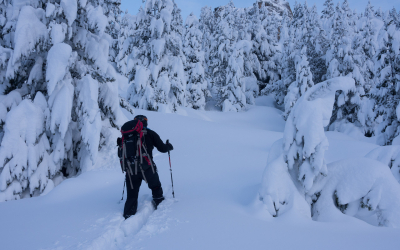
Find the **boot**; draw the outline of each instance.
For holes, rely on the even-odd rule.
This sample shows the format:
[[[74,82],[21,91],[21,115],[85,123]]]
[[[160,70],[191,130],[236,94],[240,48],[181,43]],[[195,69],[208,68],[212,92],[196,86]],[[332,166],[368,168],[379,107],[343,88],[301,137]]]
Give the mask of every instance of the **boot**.
[[[166,198],[162,197],[160,198],[153,198],[152,203],[153,206],[156,211],[158,206],[158,205]]]

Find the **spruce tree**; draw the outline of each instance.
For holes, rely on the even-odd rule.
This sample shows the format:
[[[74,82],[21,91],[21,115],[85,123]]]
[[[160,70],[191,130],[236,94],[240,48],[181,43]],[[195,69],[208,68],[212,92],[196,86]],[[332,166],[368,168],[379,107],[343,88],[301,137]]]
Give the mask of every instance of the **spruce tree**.
[[[321,19],[328,19],[332,18],[335,12],[335,10],[333,0],[325,0],[324,5],[323,3],[324,9],[322,10],[322,14]]]
[[[145,109],[163,111],[167,110],[176,111],[178,106],[186,106],[186,83],[184,69],[184,64],[185,58],[183,53],[181,36],[183,31],[180,14],[180,10],[172,0],[160,0],[152,1],[148,0],[142,12],[138,14],[138,22],[141,26],[133,39],[138,42],[138,47],[135,47],[135,51],[131,64],[136,66],[128,93],[129,102],[135,107]]]
[[[112,32],[118,27],[109,28],[111,24],[117,26],[119,10],[119,1],[100,3],[96,1],[81,2],[62,0],[58,2],[38,1],[22,6],[15,2],[8,2],[10,11],[4,21],[2,52],[10,55],[1,57],[7,60],[6,71],[1,89],[6,96],[1,102],[0,109],[5,106],[8,114],[2,125],[5,129],[2,138],[0,153],[0,169],[2,169],[2,197],[6,200],[38,195],[54,186],[52,180],[62,173],[67,176],[72,176],[84,169],[90,168],[96,161],[98,151],[107,144],[110,129],[120,127],[119,110],[118,87],[115,83],[115,70],[109,63],[110,51],[113,47]],[[22,117],[32,123],[33,133],[20,135],[19,130],[24,130],[23,124],[16,126],[14,117]],[[30,151],[18,151],[27,147]]]
[[[371,92],[372,96],[375,101],[375,109],[376,117],[375,121],[378,123],[375,129],[375,133],[378,137],[378,143],[381,145],[390,145],[393,141],[400,133],[399,126],[400,126],[398,108],[400,97],[399,93],[400,79],[400,57],[396,50],[398,50],[398,44],[395,40],[395,36],[398,32],[394,24],[390,24],[385,27],[384,32],[385,33],[382,46],[377,55],[377,75],[376,79],[377,83],[375,87]]]
[[[355,28],[355,24],[352,13],[349,9],[348,4],[346,0],[341,7],[337,7],[335,16],[334,29],[332,34],[333,44],[327,53],[328,65],[328,70],[327,79],[339,76],[345,76],[352,77],[355,81],[355,88],[347,93],[339,93],[337,94],[329,129],[342,131],[346,129],[347,123],[351,123],[358,127],[361,133],[365,134],[369,134],[372,126],[370,122],[371,115],[369,102],[365,95],[367,91],[366,80],[369,77],[367,57],[365,53],[364,46],[365,39],[362,32]]]
[[[187,18],[185,24],[186,27],[185,32],[183,48],[184,53],[186,57],[186,65],[185,69],[187,82],[187,98],[188,98],[187,102],[190,107],[197,109],[204,110],[206,103],[206,98],[210,95],[208,89],[204,67],[204,53],[202,49],[203,35],[199,27],[199,22],[195,15],[192,12]]]
[[[280,79],[275,81],[268,85],[262,90],[262,94],[266,95],[273,94],[275,101],[278,105],[283,105],[285,97],[287,94],[289,87],[296,79],[295,57],[296,53],[296,44],[294,41],[295,34],[294,34],[296,30],[289,18],[288,15],[284,14],[282,22],[282,29],[284,36],[281,37],[280,43],[283,50],[277,55],[279,63],[278,65],[278,69],[280,73]]]
[[[296,80],[289,87],[288,92],[285,98],[285,111],[284,115],[285,119],[288,117],[292,109],[296,102],[301,96],[305,94],[306,91],[314,85],[313,79],[312,75],[308,60],[307,59],[307,47],[304,45],[299,54],[295,56],[296,76]]]
[[[394,7],[390,10],[389,15],[390,19],[393,23],[394,24],[396,25],[397,29],[400,29],[400,11],[398,14],[395,8]]]
[[[276,21],[276,16],[268,15],[268,9],[263,5],[260,9],[256,3],[253,7],[251,18],[252,24],[250,28],[251,39],[253,43],[253,54],[255,54],[257,58],[253,60],[254,69],[253,71],[259,83],[261,89],[265,88],[267,85],[279,80],[278,57],[278,31],[277,27],[281,24]]]
[[[211,78],[212,72],[210,72],[210,68],[209,65],[210,65],[212,61],[212,57],[210,56],[211,50],[211,46],[213,42],[213,37],[215,25],[215,17],[210,7],[206,6],[201,9],[201,11],[199,23],[199,28],[203,35],[202,45],[202,49],[204,52],[204,67],[206,78],[208,82],[211,82]]]
[[[299,27],[306,33],[303,36],[304,46],[308,47],[307,48],[307,56],[313,77],[313,82],[318,83],[323,81],[326,73],[327,69],[324,58],[323,58],[326,52],[328,46],[328,42],[326,36],[325,30],[322,28],[322,24],[318,14],[315,4],[311,9],[308,10],[308,14],[305,18],[305,22],[303,27]]]

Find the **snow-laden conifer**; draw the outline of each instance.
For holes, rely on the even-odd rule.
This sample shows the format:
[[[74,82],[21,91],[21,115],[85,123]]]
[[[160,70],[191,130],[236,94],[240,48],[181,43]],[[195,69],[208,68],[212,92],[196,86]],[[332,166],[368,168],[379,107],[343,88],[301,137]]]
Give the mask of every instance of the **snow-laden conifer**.
[[[332,18],[335,12],[335,10],[333,0],[325,0],[324,5],[323,3],[324,9],[322,10],[322,14],[321,18],[324,19],[328,19]]]
[[[331,37],[333,41],[327,53],[327,63],[328,67],[327,76],[328,79],[333,77],[342,76],[350,76],[355,80],[356,88],[347,94],[343,93],[338,93],[329,129],[334,130],[342,131],[347,129],[350,123],[358,127],[361,133],[368,133],[369,129],[369,125],[367,121],[370,114],[367,109],[371,107],[369,101],[365,98],[365,80],[368,74],[366,62],[367,62],[364,47],[365,40],[362,33],[355,26],[353,15],[346,0],[340,8],[339,4],[336,9],[333,31]]]
[[[201,9],[201,11],[199,23],[199,28],[203,34],[202,49],[204,52],[204,62],[205,62],[204,66],[206,77],[210,83],[212,79],[210,79],[211,74],[209,64],[210,66],[212,58],[210,55],[211,49],[211,45],[213,41],[213,37],[212,34],[214,33],[215,23],[215,17],[211,9],[211,7],[206,6]]]
[[[260,197],[269,212],[274,216],[278,216],[291,209],[298,209],[300,213],[306,216],[310,216],[311,206],[318,198],[318,189],[326,176],[329,174],[327,168],[324,155],[328,147],[328,140],[325,134],[324,127],[329,124],[329,119],[332,114],[332,109],[335,99],[335,94],[337,90],[347,91],[354,88],[354,79],[341,77],[322,82],[313,86],[303,95],[297,101],[289,115],[285,127],[283,140],[278,141],[271,152],[269,159],[268,164],[264,173],[262,185],[260,189]]]
[[[281,37],[280,42],[280,46],[282,50],[277,56],[279,62],[278,67],[280,74],[280,79],[277,80],[268,85],[262,90],[262,94],[272,94],[277,104],[280,105],[284,104],[284,99],[287,94],[289,87],[296,79],[295,58],[296,52],[294,39],[294,35],[295,29],[291,24],[288,15],[284,13],[281,26],[284,36]]]
[[[186,57],[186,65],[185,69],[187,82],[187,102],[189,106],[195,109],[199,109],[203,110],[205,106],[206,102],[206,98],[210,95],[208,90],[208,86],[205,73],[204,66],[204,52],[202,49],[203,38],[203,34],[199,28],[199,22],[196,16],[192,12],[187,18],[185,24],[185,33],[183,47],[184,53]]]
[[[132,68],[135,67],[135,71],[128,91],[130,103],[136,107],[151,110],[168,110],[175,111],[177,107],[186,105],[186,83],[184,69],[184,64],[185,58],[183,53],[181,36],[183,31],[180,14],[180,10],[172,0],[158,0],[154,1],[148,0],[137,16],[136,22],[140,25],[139,30],[132,39],[137,40],[138,45],[132,50],[134,51],[133,58],[128,67]]]
[[[305,3],[304,8],[307,14],[303,17],[304,19],[303,25],[299,27],[298,33],[300,33],[297,47],[298,46],[301,50],[302,46],[307,46],[307,57],[309,61],[310,69],[313,75],[313,81],[318,83],[324,80],[324,76],[327,70],[324,59],[323,58],[326,52],[329,43],[328,42],[326,36],[326,32],[323,28],[317,9],[315,5],[310,8]]]
[[[250,16],[252,25],[249,27],[253,45],[253,52],[251,52],[257,56],[253,63],[253,70],[261,88],[263,88],[267,85],[279,80],[278,43],[278,33],[280,24],[280,20],[277,20],[278,16],[269,14],[268,9],[264,5],[259,8],[258,4],[255,4],[252,9],[252,15]],[[288,15],[286,11],[284,15]]]
[[[394,7],[390,10],[389,14],[389,18],[398,29],[400,29],[400,11],[398,14],[395,8]]]
[[[395,41],[400,38],[400,31],[397,30],[395,24],[391,24],[386,26],[384,30],[382,30],[382,46],[377,54],[376,69],[377,74],[375,87],[371,92],[372,96],[375,101],[375,106],[376,118],[375,120],[378,124],[375,130],[375,135],[379,136],[378,143],[381,145],[390,145],[394,140],[399,141],[395,138],[399,135],[398,127],[400,126],[399,121],[400,114],[399,103],[400,69],[399,43]]]
[[[307,47],[303,46],[302,50],[301,50],[299,55],[296,55],[295,59],[296,73],[296,80],[289,87],[288,92],[285,98],[285,112],[284,117],[288,117],[292,108],[300,97],[305,94],[306,91],[314,85],[314,83],[312,79],[312,75],[307,57]]]
[[[4,176],[11,176],[3,184],[7,186],[0,191],[14,194],[11,199],[24,197],[28,194],[37,195],[51,189],[53,179],[63,173],[70,176],[95,164],[97,153],[103,145],[100,141],[102,137],[108,142],[109,129],[120,126],[118,87],[115,81],[115,70],[109,63],[110,49],[113,45],[112,31],[117,27],[109,29],[110,25],[118,26],[119,1],[106,2],[62,0],[58,2],[37,1],[26,5],[21,5],[16,2],[9,3],[8,15],[3,29],[8,30],[0,53],[7,64],[2,64],[7,73],[1,75],[6,78],[2,83],[2,104],[9,113],[3,122],[4,132],[1,144],[0,168]],[[14,117],[18,113],[21,119],[21,114],[30,113],[28,118],[35,123],[34,129],[39,132],[25,136],[22,132],[26,122],[22,120],[20,125],[16,125]],[[20,103],[15,101],[9,107],[10,99],[16,100],[16,94],[25,100]],[[13,160],[22,159],[17,165],[5,168]],[[32,148],[32,151],[19,151],[24,148]],[[11,196],[4,196],[4,200],[8,200]],[[25,145],[20,143],[25,140]]]

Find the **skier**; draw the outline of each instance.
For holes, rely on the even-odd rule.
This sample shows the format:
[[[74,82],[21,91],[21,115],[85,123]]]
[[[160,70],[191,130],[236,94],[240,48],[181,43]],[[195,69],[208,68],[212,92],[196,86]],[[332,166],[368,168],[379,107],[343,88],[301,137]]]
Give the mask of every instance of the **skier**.
[[[147,116],[139,115],[134,118],[134,122],[140,121],[143,125],[143,129],[140,130],[144,132],[144,138],[142,145],[143,152],[142,154],[145,159],[144,164],[139,164],[139,172],[137,165],[135,167],[132,160],[130,161],[134,169],[129,166],[130,169],[123,169],[126,173],[127,201],[126,199],[123,216],[126,219],[131,216],[136,214],[137,210],[139,190],[143,179],[147,182],[148,186],[152,191],[153,198],[152,203],[155,209],[164,200],[163,193],[156,166],[153,160],[152,152],[155,146],[160,152],[164,153],[173,150],[173,146],[167,141],[165,145],[157,133],[147,128],[148,122]],[[125,144],[127,150],[133,151],[133,148],[128,146],[128,138]],[[123,139],[119,138],[118,145],[121,149]],[[135,154],[135,152],[126,152],[126,155],[130,155]],[[122,128],[123,131],[125,125]],[[138,159],[137,155],[135,159]]]

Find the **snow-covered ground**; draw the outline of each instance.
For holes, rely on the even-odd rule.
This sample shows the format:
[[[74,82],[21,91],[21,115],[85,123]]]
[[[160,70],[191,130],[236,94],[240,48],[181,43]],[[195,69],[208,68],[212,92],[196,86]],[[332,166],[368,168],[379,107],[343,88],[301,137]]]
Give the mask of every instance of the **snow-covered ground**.
[[[124,201],[120,202],[124,177],[120,170],[115,147],[100,152],[94,169],[63,182],[48,194],[40,197],[0,203],[0,249],[174,249],[364,249],[400,249],[400,229],[376,227],[349,216],[348,220],[335,222],[316,222],[289,212],[277,218],[271,217],[258,200],[258,192],[270,149],[273,143],[282,137],[285,123],[269,97],[262,97],[247,112],[224,113],[213,111],[197,111],[182,108],[177,114],[169,114],[135,110],[136,114],[145,114],[149,120],[149,127],[157,132],[163,140],[169,139],[174,146],[171,156],[176,199],[172,199],[171,184],[167,154],[156,153],[155,157],[166,198],[157,211],[153,211],[150,204],[152,194],[144,182],[140,191],[138,214],[124,222],[122,216]],[[330,146],[325,155],[327,163],[350,157],[362,157],[378,146],[364,141],[360,141],[336,132],[327,132]],[[126,112],[128,119],[133,116]]]

